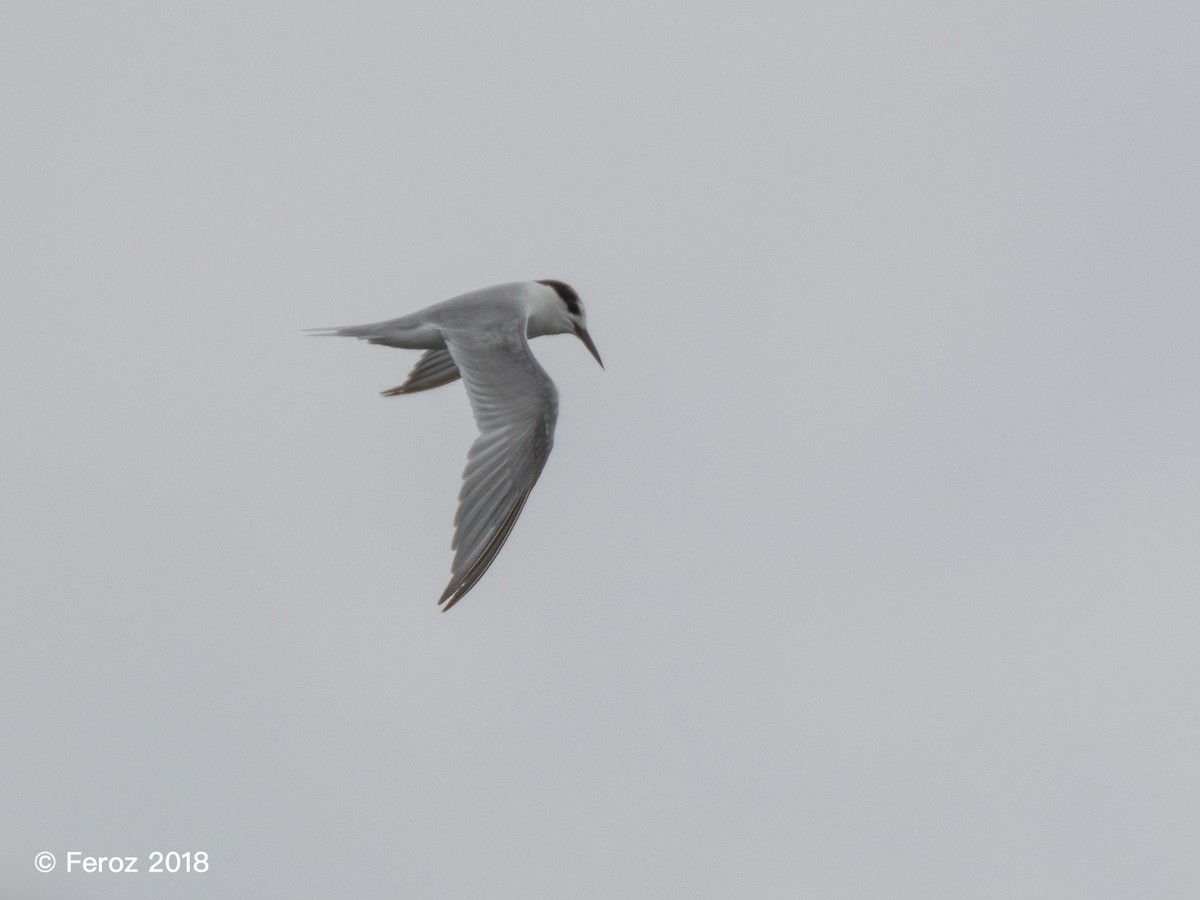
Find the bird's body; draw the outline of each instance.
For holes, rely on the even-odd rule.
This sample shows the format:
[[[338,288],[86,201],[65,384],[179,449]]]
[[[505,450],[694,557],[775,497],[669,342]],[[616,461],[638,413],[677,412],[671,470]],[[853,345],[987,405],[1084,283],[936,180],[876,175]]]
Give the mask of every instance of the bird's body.
[[[456,516],[452,577],[439,602],[447,610],[472,588],[500,551],[551,451],[558,406],[556,387],[529,350],[528,338],[552,334],[575,333],[600,363],[600,357],[588,333],[585,314],[577,294],[567,285],[554,279],[503,284],[467,293],[408,315],[374,324],[319,330],[325,334],[354,337],[384,346],[426,350],[404,383],[383,393],[390,396],[426,390],[463,378],[480,434],[470,449]]]

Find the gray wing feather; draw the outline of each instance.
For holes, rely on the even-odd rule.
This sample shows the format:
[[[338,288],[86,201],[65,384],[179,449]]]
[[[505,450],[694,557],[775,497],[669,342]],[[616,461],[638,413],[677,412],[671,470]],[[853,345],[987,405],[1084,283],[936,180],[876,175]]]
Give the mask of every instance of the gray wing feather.
[[[432,349],[423,354],[409,374],[403,384],[382,392],[383,396],[392,396],[423,391],[450,383],[462,377],[449,351],[445,349]]]
[[[452,607],[478,582],[503,546],[550,454],[557,415],[557,392],[551,380],[531,354],[525,332],[527,325],[524,317],[510,318],[490,329],[443,327],[450,356],[463,378],[480,433],[470,449],[455,521],[454,556],[451,579],[439,601],[444,610]]]

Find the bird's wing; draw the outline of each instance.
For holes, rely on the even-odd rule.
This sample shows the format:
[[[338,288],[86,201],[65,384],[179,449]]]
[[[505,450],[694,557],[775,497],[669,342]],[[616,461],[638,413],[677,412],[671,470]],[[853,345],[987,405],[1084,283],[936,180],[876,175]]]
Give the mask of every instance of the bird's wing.
[[[417,392],[437,387],[452,382],[460,377],[460,373],[452,357],[447,349],[431,349],[424,353],[409,374],[403,384],[382,392],[383,396],[391,396]]]
[[[447,610],[462,598],[487,570],[506,540],[550,454],[558,409],[557,392],[552,382],[532,354],[526,336],[527,316],[521,315],[490,323],[488,328],[442,326],[448,350],[463,379],[480,433],[469,451],[455,522],[454,555],[451,580],[438,602]]]

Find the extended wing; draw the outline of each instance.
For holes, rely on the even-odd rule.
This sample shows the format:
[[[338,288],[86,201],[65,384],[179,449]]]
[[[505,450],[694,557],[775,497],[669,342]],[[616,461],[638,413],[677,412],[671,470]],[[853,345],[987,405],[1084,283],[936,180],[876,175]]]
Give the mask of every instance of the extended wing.
[[[469,451],[455,522],[454,555],[451,579],[439,601],[445,611],[459,601],[485,573],[505,542],[550,454],[557,415],[557,392],[551,380],[530,352],[524,316],[497,323],[489,329],[443,327],[450,357],[464,381],[480,433]]]
[[[448,349],[432,349],[424,353],[401,385],[382,392],[383,396],[392,396],[428,390],[457,380],[461,375]]]

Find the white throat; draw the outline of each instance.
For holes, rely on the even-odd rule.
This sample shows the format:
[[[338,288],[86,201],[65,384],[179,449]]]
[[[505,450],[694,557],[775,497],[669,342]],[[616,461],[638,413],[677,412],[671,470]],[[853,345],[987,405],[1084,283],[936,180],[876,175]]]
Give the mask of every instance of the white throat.
[[[536,282],[530,282],[527,286],[526,300],[529,311],[527,334],[530,338],[540,336],[573,332],[574,326],[564,309],[563,302],[553,288]]]

